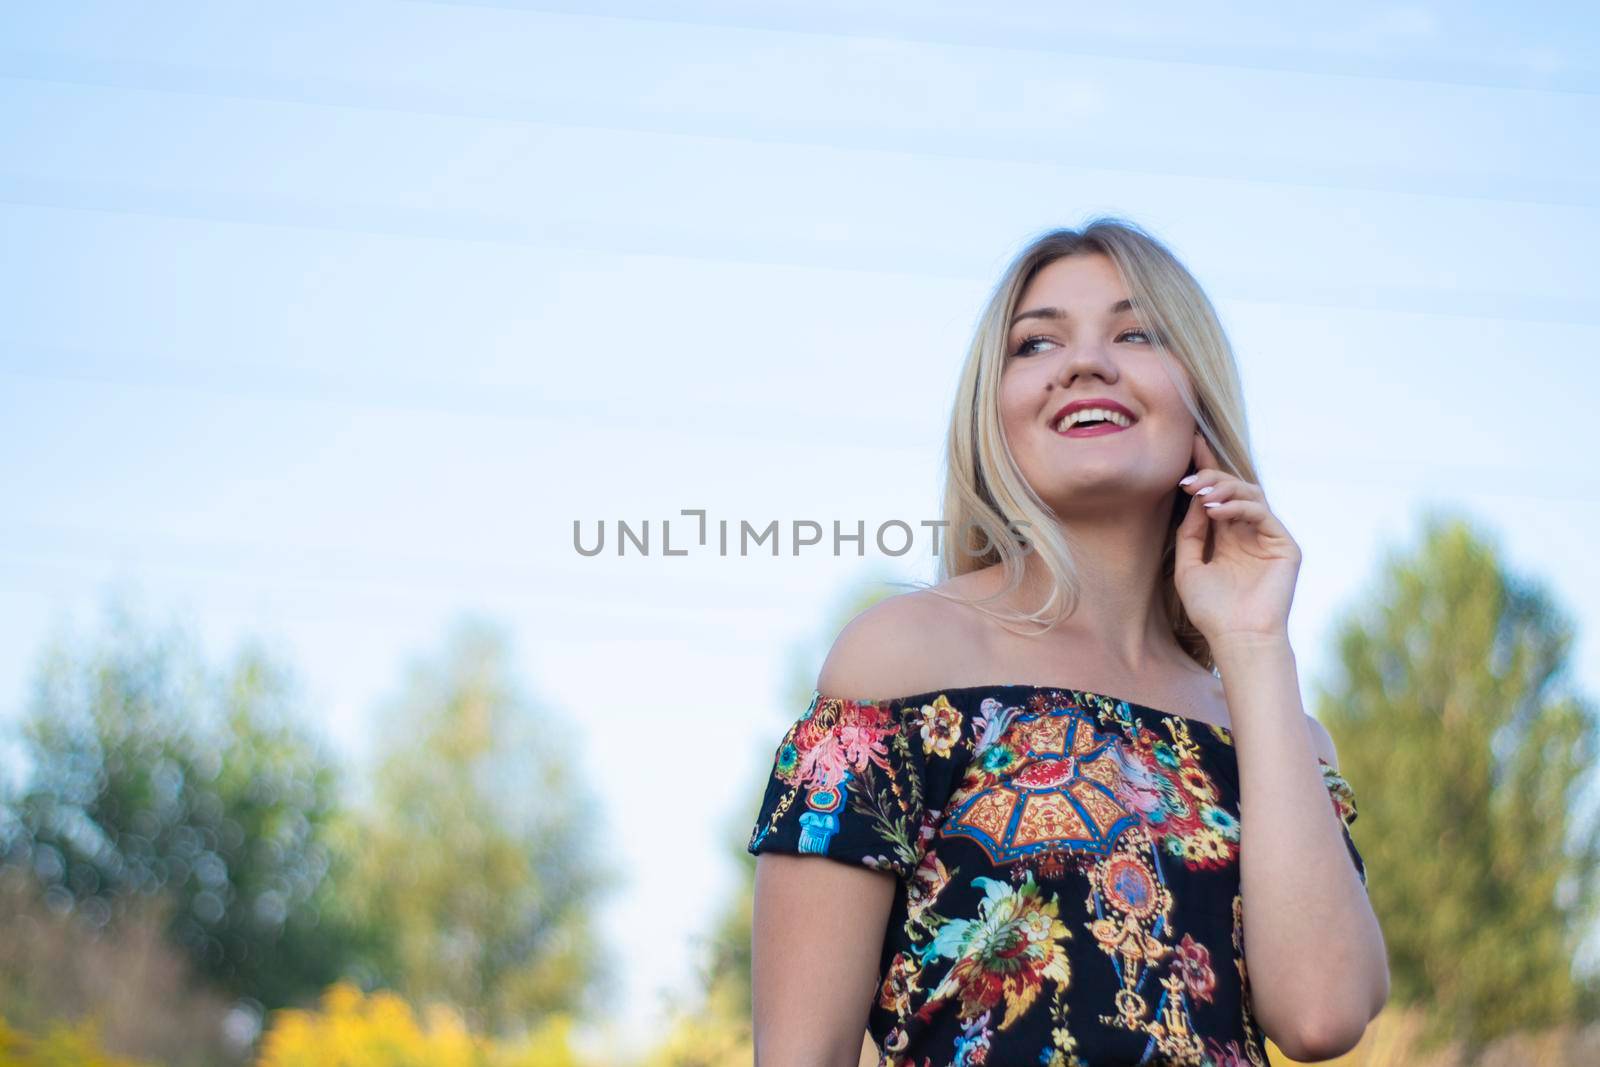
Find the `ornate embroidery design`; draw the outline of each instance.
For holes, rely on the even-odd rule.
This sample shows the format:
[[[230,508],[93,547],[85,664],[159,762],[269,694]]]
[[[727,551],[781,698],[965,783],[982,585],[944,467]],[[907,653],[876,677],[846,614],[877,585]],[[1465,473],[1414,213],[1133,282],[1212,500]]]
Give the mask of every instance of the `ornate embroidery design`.
[[[1216,983],[1208,949],[1189,933],[1172,931],[1173,897],[1159,866],[1163,851],[1192,869],[1216,869],[1235,861],[1238,821],[1221,806],[1221,791],[1202,765],[1202,747],[1189,735],[1189,720],[1166,716],[1167,738],[1134,718],[1126,703],[1075,698],[1065,693],[1036,693],[1025,710],[984,706],[985,718],[1003,724],[981,743],[940,835],[974,840],[991,863],[1031,886],[1035,875],[1059,880],[1070,865],[1083,873],[1089,882],[1087,930],[1110,960],[1120,982],[1112,1014],[1100,1016],[1101,1023],[1149,1036],[1153,1047],[1173,1062],[1198,1062],[1202,1052],[1188,1005],[1195,1000],[1209,1001]]]
[[[1098,732],[1083,712],[1073,706],[1015,716],[1004,743],[988,749],[981,774],[993,779],[952,809],[942,834],[963,835],[977,842],[996,865],[1004,865],[1035,855],[1072,852],[1107,853],[1121,834],[1138,820],[1115,796],[1122,773],[1115,737]]]
[[[883,860],[886,866],[914,864],[918,852],[911,838],[911,825],[921,804],[920,781],[915,774],[904,784],[899,780],[887,746],[893,744],[900,767],[908,766],[907,739],[891,709],[885,705],[830,698],[814,693],[808,710],[790,728],[778,750],[773,775],[793,788],[775,807],[767,826],[753,835],[750,847],[756,848],[789,809],[797,791],[803,790],[806,810],[799,815],[798,852],[826,855],[841,826],[841,816],[848,799],[855,811],[875,824],[879,835],[893,845],[897,861]],[[880,787],[874,769],[882,771],[888,788]],[[860,786],[850,786],[858,776],[862,780]]]

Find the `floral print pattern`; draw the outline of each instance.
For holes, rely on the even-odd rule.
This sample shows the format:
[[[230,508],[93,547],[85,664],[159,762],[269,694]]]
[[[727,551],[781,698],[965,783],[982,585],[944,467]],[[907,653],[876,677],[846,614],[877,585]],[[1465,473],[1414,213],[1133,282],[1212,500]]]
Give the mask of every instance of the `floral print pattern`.
[[[1100,694],[1019,684],[946,689],[892,700],[858,701],[816,693],[780,742],[748,850],[815,854],[894,873],[900,884],[868,1023],[885,1067],[999,1063],[1070,1067],[1117,1063],[1265,1067],[1267,1056],[1250,1004],[1239,877],[1239,788],[1231,733],[1224,728]],[[1362,886],[1366,868],[1348,832],[1357,814],[1351,785],[1324,761],[1320,768]]]

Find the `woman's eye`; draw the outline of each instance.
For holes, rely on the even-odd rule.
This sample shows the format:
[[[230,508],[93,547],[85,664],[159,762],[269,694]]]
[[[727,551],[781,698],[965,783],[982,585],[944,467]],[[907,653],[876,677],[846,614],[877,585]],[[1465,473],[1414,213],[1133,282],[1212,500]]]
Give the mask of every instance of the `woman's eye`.
[[[1024,339],[1017,344],[1011,354],[1015,356],[1033,354],[1037,351],[1030,346],[1038,342],[1046,342],[1053,339],[1042,336],[1031,336]],[[1121,340],[1131,335],[1138,335],[1146,344],[1151,340],[1147,331],[1140,329],[1132,329],[1121,332],[1116,339]]]
[[[1033,354],[1034,351],[1030,346],[1037,342],[1049,341],[1049,338],[1038,336],[1033,336],[1024,339],[1014,348],[1012,355],[1018,355]]]

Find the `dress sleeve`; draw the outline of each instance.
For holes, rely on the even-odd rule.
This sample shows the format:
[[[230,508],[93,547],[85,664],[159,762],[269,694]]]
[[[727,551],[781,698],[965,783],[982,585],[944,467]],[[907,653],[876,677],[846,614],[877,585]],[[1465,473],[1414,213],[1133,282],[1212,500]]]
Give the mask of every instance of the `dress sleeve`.
[[[860,701],[814,693],[805,712],[789,726],[777,748],[747,851],[818,855],[908,877],[920,863],[944,805],[952,793],[970,748],[965,715],[942,694],[912,701]]]
[[[1363,887],[1367,887],[1367,878],[1364,860],[1355,845],[1348,828],[1357,818],[1355,794],[1349,782],[1326,761],[1319,758],[1324,784],[1328,788],[1333,805],[1341,821],[1344,840]]]

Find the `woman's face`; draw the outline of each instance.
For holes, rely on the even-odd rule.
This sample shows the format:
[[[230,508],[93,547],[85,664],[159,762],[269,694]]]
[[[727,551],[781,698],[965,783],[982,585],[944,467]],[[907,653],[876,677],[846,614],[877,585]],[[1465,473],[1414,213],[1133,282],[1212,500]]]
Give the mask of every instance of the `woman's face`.
[[[1164,365],[1166,361],[1127,305],[1128,295],[1110,258],[1098,253],[1073,255],[1053,261],[1036,273],[1019,300],[1008,334],[999,394],[1000,412],[1006,438],[1024,477],[1060,517],[1088,516],[1144,498],[1171,497],[1191,463],[1195,423]],[[1131,426],[1102,421],[1062,432],[1058,427],[1064,407],[1084,399],[1110,401],[1126,410]],[[1191,389],[1186,373],[1173,361],[1171,365],[1185,392]]]

